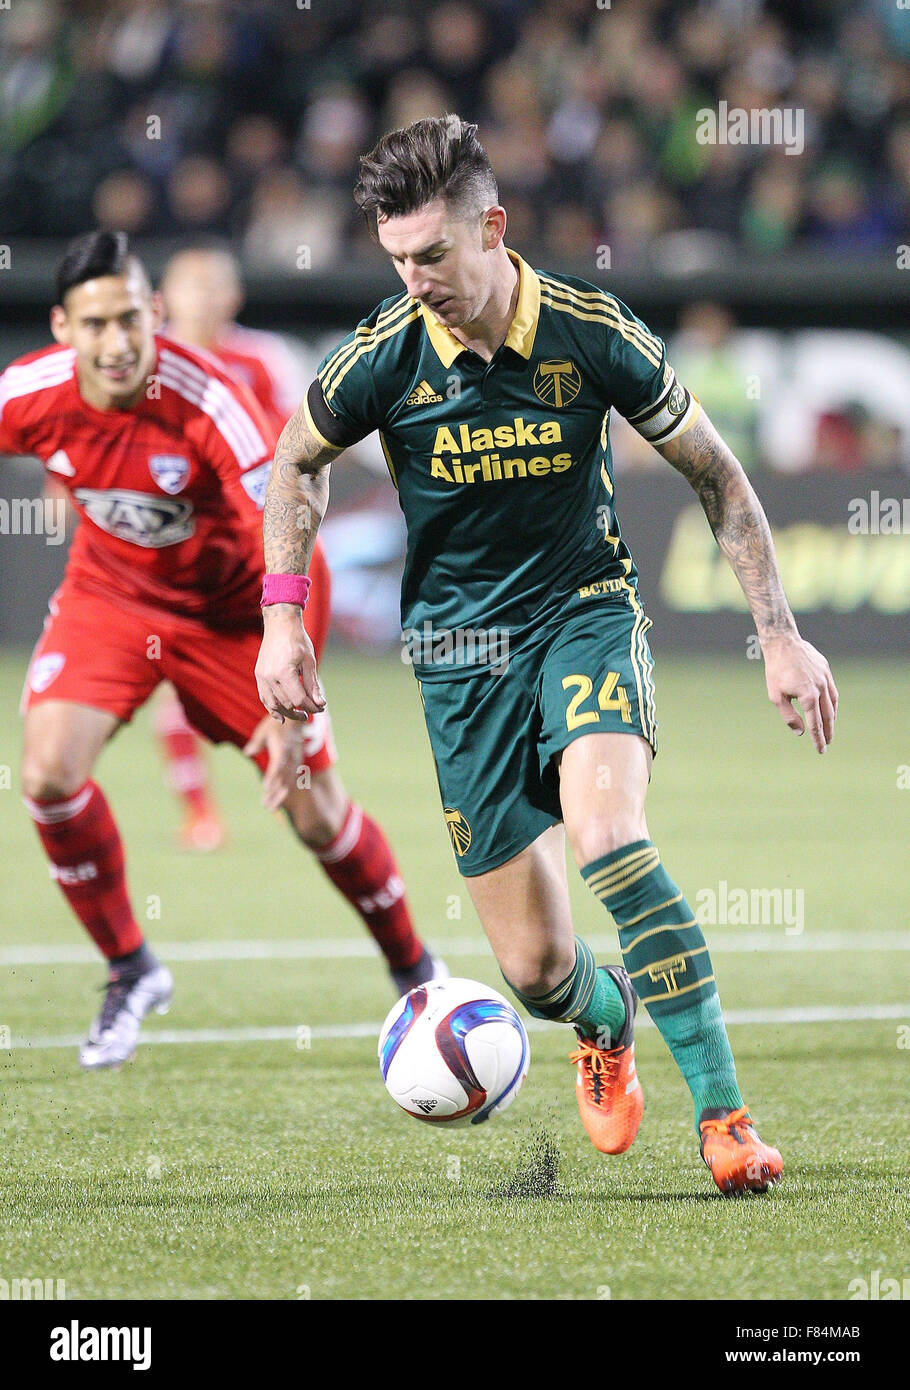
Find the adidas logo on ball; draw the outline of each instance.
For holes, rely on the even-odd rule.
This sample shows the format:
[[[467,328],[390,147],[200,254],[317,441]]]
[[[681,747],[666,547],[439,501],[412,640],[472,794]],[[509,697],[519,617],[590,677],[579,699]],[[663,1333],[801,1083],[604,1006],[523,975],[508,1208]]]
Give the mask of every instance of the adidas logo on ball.
[[[527,1073],[530,1054],[527,1033],[516,1011],[506,998],[483,983],[462,979],[442,979],[422,984],[396,1003],[383,1024],[378,1047],[380,1070],[388,1092],[405,1113],[433,1124],[477,1124],[506,1109],[516,1097]]]

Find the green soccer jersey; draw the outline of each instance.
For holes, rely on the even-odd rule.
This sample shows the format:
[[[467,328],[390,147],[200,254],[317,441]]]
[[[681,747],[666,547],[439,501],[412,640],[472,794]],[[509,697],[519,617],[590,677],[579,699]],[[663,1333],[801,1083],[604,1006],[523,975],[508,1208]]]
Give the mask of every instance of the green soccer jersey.
[[[450,673],[459,649],[438,640],[440,634],[463,631],[507,634],[508,650],[517,650],[577,592],[607,593],[635,586],[636,574],[616,518],[608,423],[613,406],[651,443],[667,442],[694,422],[699,408],[667,363],[665,345],[615,297],[582,280],[536,271],[510,250],[520,277],[517,307],[505,341],[488,363],[462,343],[421,304],[406,294],[383,301],[322,363],[306,398],[306,413],[313,432],[332,447],[346,447],[377,428],[407,526],[407,555],[402,586],[402,625],[406,633],[432,636],[418,646],[413,665],[422,680]]]

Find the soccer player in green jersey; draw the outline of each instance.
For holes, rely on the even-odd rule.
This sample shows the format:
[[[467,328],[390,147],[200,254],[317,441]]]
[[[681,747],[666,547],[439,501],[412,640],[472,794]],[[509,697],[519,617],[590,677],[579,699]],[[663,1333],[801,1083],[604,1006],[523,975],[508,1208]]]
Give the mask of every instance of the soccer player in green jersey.
[[[608,424],[614,406],[691,483],[749,602],[764,656],[768,694],[789,726],[824,752],[833,735],[838,695],[827,661],[799,635],[783,592],[767,520],[742,469],[669,364],[663,342],[612,295],[579,279],[535,271],[504,244],[506,214],[475,126],[451,117],[420,121],[384,136],[362,163],[355,199],[404,282],[405,293],[383,302],[324,360],[306,398],[281,435],[265,502],[265,633],[256,672],[263,705],[277,719],[302,717],[324,706],[301,608],[314,538],[327,504],[330,464],[340,450],[377,428],[409,531],[401,617],[419,684],[447,822],[460,869],[505,978],[532,1015],[575,1025],[578,1108],[592,1142],[604,1153],[622,1152],[635,1139],[643,1104],[632,1044],[634,1010],[642,999],[690,1087],[703,1157],[722,1192],[764,1190],[782,1174],[781,1156],[758,1137],[739,1090],[708,949],[691,908],[650,841],[644,806],[656,741],[652,664],[633,562],[617,527]],[[625,967],[597,967],[590,948],[573,933],[566,874],[565,836],[582,876],[617,923]]]

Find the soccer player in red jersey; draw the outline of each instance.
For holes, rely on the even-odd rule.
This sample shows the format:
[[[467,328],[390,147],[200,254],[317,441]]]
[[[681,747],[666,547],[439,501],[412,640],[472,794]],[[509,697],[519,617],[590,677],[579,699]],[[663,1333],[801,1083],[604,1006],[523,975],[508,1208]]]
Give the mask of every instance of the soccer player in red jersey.
[[[231,375],[249,387],[278,434],[293,414],[311,378],[304,363],[296,357],[289,344],[275,333],[250,329],[235,322],[245,295],[236,261],[228,250],[200,245],[176,252],[167,262],[160,284],[168,335],[192,347],[211,353]]]
[[[283,807],[298,836],[360,915],[382,949],[399,993],[445,969],[415,935],[400,876],[382,830],[348,798],[337,773],[325,700],[295,740],[261,713],[253,672],[261,631],[259,604],[263,575],[260,511],[276,439],[256,400],[210,358],[159,335],[160,302],[122,232],[93,232],[72,242],[60,264],[51,327],[58,345],[22,356],[0,376],[0,453],[36,455],[67,487],[80,519],[65,572],[29,667],[23,699],[25,731],[22,777],[25,800],[63,894],[110,964],[105,1001],[79,1057],[87,1069],[117,1065],[133,1054],[142,1016],[169,1003],[173,981],[145,941],[128,897],[122,842],[107,801],[91,774],[101,748],[164,679],[172,683],[194,725],[213,741],[231,741],[252,756],[264,773],[263,804]],[[325,559],[314,557],[306,627],[317,650],[324,641],[329,616]]]
[[[160,285],[164,308],[166,335],[188,346],[211,353],[232,377],[244,383],[253,393],[277,435],[294,411],[309,381],[301,363],[279,335],[244,328],[235,321],[245,296],[236,260],[227,249],[199,245],[179,251],[168,260]],[[154,725],[171,787],[183,803],[184,819],[178,836],[184,849],[207,851],[221,846],[226,831],[211,787],[202,745],[171,686],[163,682],[155,704]]]

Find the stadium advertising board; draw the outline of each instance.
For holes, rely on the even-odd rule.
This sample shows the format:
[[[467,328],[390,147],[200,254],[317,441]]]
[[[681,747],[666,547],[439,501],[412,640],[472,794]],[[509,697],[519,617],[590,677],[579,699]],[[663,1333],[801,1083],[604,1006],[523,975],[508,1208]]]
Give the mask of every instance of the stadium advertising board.
[[[844,653],[876,652],[883,655],[904,653],[910,631],[910,479],[901,471],[866,470],[846,474],[818,473],[782,475],[762,471],[752,478],[771,523],[785,588],[804,635],[824,649]],[[735,577],[717,547],[693,491],[671,471],[663,467],[617,477],[616,503],[623,535],[636,561],[643,600],[655,626],[652,635],[656,649],[741,650],[754,630]],[[21,535],[15,519],[38,515],[23,500],[38,484],[36,473],[19,468],[0,474],[0,556],[4,578],[0,610],[0,641],[29,646],[39,631],[49,595],[59,581],[66,555],[56,530],[34,523]]]
[[[847,474],[755,475],[752,479],[771,523],[784,586],[802,631],[809,640],[832,652],[903,654],[910,631],[910,515],[910,481],[902,471],[865,471]],[[643,600],[654,624],[653,639],[656,649],[740,649],[755,629],[736,580],[716,544],[694,494],[685,482],[661,470],[617,479],[616,500],[622,531],[638,566]]]

